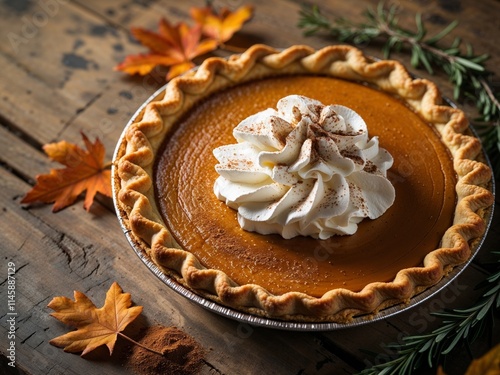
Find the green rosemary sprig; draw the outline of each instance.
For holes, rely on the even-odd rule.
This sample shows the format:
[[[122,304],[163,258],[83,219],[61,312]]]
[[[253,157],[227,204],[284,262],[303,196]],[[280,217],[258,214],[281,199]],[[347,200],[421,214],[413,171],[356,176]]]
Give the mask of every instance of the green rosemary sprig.
[[[416,31],[405,29],[398,24],[398,6],[386,7],[382,1],[375,9],[368,9],[365,13],[365,21],[358,23],[342,18],[331,20],[324,16],[318,7],[304,8],[301,12],[298,26],[304,30],[304,34],[308,36],[321,32],[325,32],[342,42],[350,42],[356,45],[365,45],[373,41],[383,41],[382,50],[385,58],[389,57],[392,52],[398,52],[405,48],[409,49],[411,53],[411,64],[416,68],[423,68],[433,75],[435,67],[446,73],[454,87],[454,100],[473,100],[479,116],[476,122],[486,150],[492,159],[498,160],[500,147],[500,105],[499,92],[495,90],[491,83],[492,73],[486,70],[484,63],[489,57],[487,54],[475,55],[472,46],[457,37],[449,46],[442,46],[438,43],[453,30],[458,24],[457,20],[451,23],[441,31],[431,37],[427,37],[427,31],[423,23],[421,13],[415,16]],[[495,168],[500,177],[500,159]]]
[[[403,342],[386,345],[396,353],[396,357],[385,362],[364,370],[358,375],[409,375],[426,362],[430,368],[439,361],[439,356],[445,356],[449,353],[460,343],[472,344],[482,333],[487,332],[493,321],[494,312],[500,308],[500,270],[497,266],[497,271],[493,273],[482,283],[488,286],[481,298],[471,307],[466,309],[456,309],[431,314],[443,319],[441,326],[428,334],[408,336],[404,337]],[[500,252],[494,252],[498,257],[498,265],[500,265]]]

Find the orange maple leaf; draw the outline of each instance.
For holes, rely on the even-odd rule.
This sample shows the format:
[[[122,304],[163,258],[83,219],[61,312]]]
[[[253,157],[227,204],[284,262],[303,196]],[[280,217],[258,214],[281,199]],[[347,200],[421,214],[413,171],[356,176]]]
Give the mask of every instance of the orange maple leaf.
[[[109,169],[110,165],[104,165],[105,149],[98,137],[94,143],[90,142],[86,135],[81,133],[86,147],[86,151],[74,144],[64,141],[48,144],[42,147],[49,158],[66,166],[66,168],[50,170],[49,174],[38,175],[36,185],[26,194],[20,203],[32,203],[37,202],[50,203],[54,202],[53,212],[58,211],[72,204],[83,191],[87,190],[84,202],[84,208],[88,211],[93,202],[95,196],[98,191],[106,196],[111,197],[111,173]]]
[[[217,48],[217,41],[213,39],[202,39],[202,29],[201,25],[196,25],[190,28],[186,23],[181,22],[173,26],[165,19],[161,19],[159,26],[159,32],[157,33],[140,28],[132,28],[131,31],[134,36],[140,43],[149,48],[150,52],[146,54],[132,55],[126,57],[124,61],[114,68],[118,70],[124,71],[130,74],[137,74],[144,75],[149,73],[158,65],[169,66],[169,71],[167,77],[167,81],[196,66],[192,61],[194,58],[209,52]]]
[[[217,14],[212,7],[198,8],[190,8],[191,16],[197,24],[202,25],[203,34],[216,40],[220,44],[222,44],[230,39],[236,32],[240,30],[244,23],[252,17],[253,13],[253,7],[249,5],[245,5],[233,12],[223,7]]]
[[[498,344],[484,355],[478,359],[473,360],[467,370],[465,375],[496,375],[500,374],[500,344]]]
[[[66,297],[54,297],[47,306],[55,311],[51,315],[60,321],[78,329],[50,340],[50,344],[63,348],[67,352],[76,353],[80,351],[82,356],[102,345],[106,345],[111,355],[118,335],[133,341],[121,333],[142,311],[142,306],[131,307],[131,295],[123,292],[120,286],[115,281],[107,292],[104,306],[98,309],[86,295],[78,291],[74,292],[74,301]]]

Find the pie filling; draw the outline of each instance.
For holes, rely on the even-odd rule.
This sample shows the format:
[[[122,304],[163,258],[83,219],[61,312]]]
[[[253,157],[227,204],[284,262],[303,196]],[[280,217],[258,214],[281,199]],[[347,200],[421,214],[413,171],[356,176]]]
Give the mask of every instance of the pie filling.
[[[330,77],[316,76],[287,75],[254,81],[221,91],[205,99],[186,114],[166,138],[157,158],[154,175],[156,197],[164,222],[181,247],[195,255],[205,267],[221,270],[238,284],[258,284],[275,295],[295,291],[318,297],[333,289],[340,288],[359,291],[369,283],[392,281],[399,270],[422,265],[423,257],[437,248],[444,233],[452,225],[456,199],[455,186],[457,181],[450,153],[439,138],[439,134],[401,101],[385,93],[364,85]],[[215,169],[217,161],[213,154],[214,148],[234,143],[233,128],[244,119],[268,108],[274,108],[279,99],[294,94],[318,100],[326,105],[337,104],[351,108],[365,120],[370,136],[377,136],[381,146],[393,156],[394,163],[387,176],[395,188],[395,202],[382,216],[374,220],[364,219],[353,236],[334,236],[324,240],[300,236],[285,240],[279,235],[265,235],[244,231],[238,224],[237,213],[214,195],[213,187],[218,175]]]

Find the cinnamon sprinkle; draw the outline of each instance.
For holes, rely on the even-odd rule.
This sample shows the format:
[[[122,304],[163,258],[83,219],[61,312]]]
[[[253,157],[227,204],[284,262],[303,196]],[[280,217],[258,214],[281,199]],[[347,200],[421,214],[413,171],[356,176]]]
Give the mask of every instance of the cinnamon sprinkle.
[[[190,336],[183,331],[175,327],[155,326],[143,328],[142,337],[138,340],[142,345],[160,352],[165,352],[164,357],[146,350],[136,345],[132,346],[130,355],[125,365],[137,375],[151,375],[164,374],[187,375],[197,374],[200,370],[204,362],[205,351],[201,345]]]

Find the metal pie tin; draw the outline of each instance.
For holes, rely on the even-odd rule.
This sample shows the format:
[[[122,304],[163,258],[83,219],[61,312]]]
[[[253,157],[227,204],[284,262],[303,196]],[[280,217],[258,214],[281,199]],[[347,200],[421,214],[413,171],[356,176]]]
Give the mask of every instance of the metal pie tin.
[[[112,170],[113,200],[116,213],[122,229],[133,250],[146,267],[152,272],[168,287],[194,303],[208,310],[225,317],[253,326],[292,331],[329,331],[358,326],[385,319],[410,309],[434,296],[455,280],[469,265],[480,249],[491,225],[493,214],[493,204],[485,217],[486,230],[473,252],[468,261],[456,267],[445,277],[440,282],[417,295],[412,298],[409,303],[396,305],[382,310],[375,314],[357,316],[347,323],[321,322],[299,322],[279,320],[243,312],[217,303],[194,292],[160,270],[147,255],[137,244],[126,224],[128,220],[127,214],[121,209],[118,201],[117,170],[113,162]],[[117,159],[121,146],[124,141],[126,131],[142,114],[147,104],[163,96],[166,89],[165,85],[148,98],[139,108],[126,125],[118,141],[114,154],[113,160]],[[491,169],[491,164],[486,154],[483,152],[484,159]],[[450,106],[457,107],[451,100],[445,99]],[[492,192],[495,193],[495,183],[492,177]],[[477,137],[474,129],[470,127],[471,131]]]

